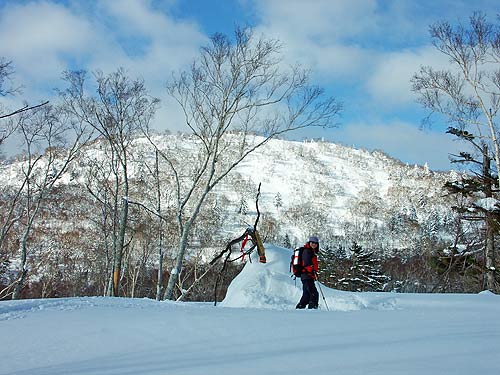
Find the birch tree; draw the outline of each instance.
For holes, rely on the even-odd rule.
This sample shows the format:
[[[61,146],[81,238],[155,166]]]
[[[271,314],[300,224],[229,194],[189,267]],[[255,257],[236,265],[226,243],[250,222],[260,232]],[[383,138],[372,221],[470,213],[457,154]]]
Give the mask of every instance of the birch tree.
[[[176,285],[182,269],[191,229],[210,192],[237,166],[246,158],[273,138],[295,130],[318,126],[323,127],[332,126],[342,106],[334,99],[326,96],[322,88],[312,85],[307,71],[298,66],[288,66],[283,60],[282,50],[279,41],[256,36],[251,29],[237,29],[233,39],[221,34],[215,34],[193,62],[190,69],[173,76],[167,86],[169,95],[176,101],[183,113],[185,124],[195,139],[198,147],[198,158],[191,160],[189,167],[176,161],[175,154],[156,145],[175,179],[176,203],[176,217],[179,241],[175,261],[166,287],[165,298],[173,299]],[[190,178],[185,178],[188,170],[191,174]],[[154,145],[154,138],[149,137]]]
[[[11,62],[7,61],[3,58],[0,58],[0,97],[4,97],[13,93],[14,89],[12,87],[9,83],[10,77],[12,74]],[[11,116],[7,113],[0,102],[0,147],[6,139],[14,132],[15,128],[15,123],[9,119],[7,120],[6,118]]]
[[[30,250],[30,236],[44,206],[55,186],[67,170],[69,165],[76,157],[81,147],[86,141],[89,134],[83,125],[69,121],[61,112],[59,107],[45,106],[32,111],[22,113],[18,126],[19,136],[22,142],[22,153],[20,157],[20,178],[12,189],[13,193],[6,210],[0,233],[0,248],[4,246],[7,234],[15,224],[18,229],[18,239],[19,269],[17,277],[9,287],[3,290],[4,296],[11,294],[13,299],[19,298],[26,282],[29,270],[28,263],[28,258]]]
[[[439,22],[430,27],[432,42],[436,49],[448,57],[451,65],[449,69],[437,70],[429,66],[423,67],[412,79],[413,89],[419,96],[419,102],[433,113],[441,114],[450,125],[449,132],[456,135],[461,133],[466,141],[474,140],[476,150],[492,150],[492,158],[495,163],[496,170],[500,172],[500,144],[498,138],[499,125],[497,118],[500,108],[500,26],[487,22],[485,14],[475,12],[471,17],[467,26],[460,24],[454,27],[445,21]],[[495,260],[493,238],[490,226],[485,231],[489,234],[485,239],[485,257],[488,270],[487,287],[491,290],[495,290],[493,273]],[[500,175],[497,174],[497,190],[500,185]]]
[[[412,88],[419,96],[419,102],[433,114],[443,115],[445,120],[459,130],[472,132],[479,141],[489,145],[493,152],[496,168],[500,171],[500,145],[498,139],[498,123],[496,119],[500,109],[500,28],[496,25],[487,22],[485,14],[475,12],[470,18],[469,26],[460,25],[455,28],[446,21],[438,22],[430,27],[430,32],[432,43],[437,50],[449,58],[450,69],[438,70],[428,66],[421,67],[419,72],[412,78]]]
[[[129,160],[131,151],[130,146],[139,129],[148,126],[156,111],[158,100],[149,95],[142,80],[131,80],[123,69],[118,70],[106,76],[101,72],[94,73],[96,91],[95,96],[86,91],[86,72],[66,72],[65,79],[70,86],[60,94],[65,102],[67,111],[76,118],[93,128],[101,139],[106,143],[109,157],[99,163],[111,162],[109,170],[112,171],[112,178],[114,182],[113,227],[117,229],[112,232],[113,254],[113,265],[111,287],[106,294],[119,296],[119,282],[122,275],[122,264],[129,211]]]

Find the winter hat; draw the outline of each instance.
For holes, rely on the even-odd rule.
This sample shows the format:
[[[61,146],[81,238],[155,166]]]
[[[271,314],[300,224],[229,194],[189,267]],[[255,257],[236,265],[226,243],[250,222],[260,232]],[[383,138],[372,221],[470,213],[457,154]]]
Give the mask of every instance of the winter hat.
[[[320,244],[319,243],[319,238],[316,236],[310,236],[308,242],[312,242]]]

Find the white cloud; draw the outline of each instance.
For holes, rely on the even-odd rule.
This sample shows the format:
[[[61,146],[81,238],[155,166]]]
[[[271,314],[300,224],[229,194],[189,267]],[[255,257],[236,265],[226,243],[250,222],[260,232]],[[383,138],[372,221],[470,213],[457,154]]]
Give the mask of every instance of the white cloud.
[[[339,80],[346,81],[364,77],[367,72],[367,63],[372,59],[373,51],[356,43],[352,42],[357,36],[371,32],[377,28],[376,1],[334,1],[322,0],[311,2],[281,0],[277,1],[260,1],[256,1],[257,13],[260,20],[257,30],[267,36],[279,39],[284,44],[284,54],[289,62],[299,62],[306,66],[311,68],[318,80],[325,81]]]
[[[88,21],[73,14],[63,6],[46,2],[37,2],[24,5],[8,5],[3,8],[0,14],[0,43],[1,49],[0,54],[12,62],[16,70],[25,80],[24,84],[30,83],[35,84],[56,79],[67,65],[65,61],[68,56],[85,54],[85,46],[91,45],[94,32],[92,26]]]
[[[206,36],[202,34],[196,24],[175,19],[165,12],[154,9],[151,1],[139,0],[80,2],[57,3],[48,1],[31,1],[20,3],[8,3],[0,7],[0,56],[12,61],[15,69],[14,80],[24,86],[22,98],[32,102],[48,99],[53,95],[52,88],[64,86],[60,79],[62,71],[70,69],[102,70],[105,74],[114,71],[119,67],[124,67],[131,76],[144,78],[148,88],[154,96],[166,101],[165,83],[173,70],[178,70],[186,67],[197,53],[199,46],[206,41]],[[166,124],[166,109],[162,107],[162,129]]]
[[[323,83],[334,82],[349,83],[363,86],[368,94],[380,104],[393,105],[405,105],[413,101],[409,81],[413,74],[418,71],[420,65],[441,65],[445,59],[429,46],[430,40],[428,29],[429,25],[438,20],[449,19],[453,22],[460,16],[465,22],[475,9],[487,9],[492,6],[491,1],[481,0],[477,6],[467,1],[451,1],[447,0],[410,2],[406,1],[358,0],[318,0],[312,1],[290,0],[254,0],[255,12],[259,20],[259,30],[284,42],[288,60],[299,61],[312,68],[318,80]]]
[[[61,51],[81,52],[82,48],[89,42],[87,36],[91,33],[92,27],[86,20],[80,18],[61,5],[45,2],[39,2],[20,5],[6,6],[2,11],[1,15],[0,38],[3,53],[14,54],[18,56],[35,56],[42,51],[50,53]]]
[[[340,1],[320,0],[312,1],[290,0],[276,0],[272,1],[258,0],[255,3],[257,15],[261,18],[262,25],[271,26],[278,30],[282,30],[285,34],[302,36],[308,39],[318,39],[320,44],[327,44],[351,37],[359,34],[368,32],[376,27],[377,21],[375,14],[377,4],[375,0],[348,0]]]
[[[432,170],[448,170],[451,168],[459,168],[459,166],[451,166],[449,160],[449,154],[458,154],[459,151],[463,151],[467,146],[465,144],[458,142],[451,136],[440,130],[421,130],[413,124],[401,122],[393,122],[389,124],[376,123],[372,124],[360,123],[344,124],[336,133],[336,140],[346,145],[369,150],[382,150],[389,155],[406,163],[423,165],[427,163]]]
[[[378,55],[373,71],[370,77],[366,82],[366,89],[374,102],[385,107],[399,106],[414,103],[415,97],[411,90],[411,79],[419,70],[421,66],[427,65],[432,66],[437,69],[444,68],[449,68],[448,60],[444,55],[440,53],[432,46],[428,45],[417,49],[407,49],[395,52],[382,53]]]
[[[0,54],[13,62],[16,69],[23,77],[29,76],[38,82],[56,80],[64,69],[75,68],[101,69],[105,71],[114,70],[120,66],[145,76],[160,72],[162,77],[166,79],[172,69],[178,69],[188,63],[197,52],[199,47],[206,39],[195,24],[176,20],[165,13],[154,10],[150,1],[138,0],[128,0],[119,2],[103,1],[96,3],[71,3],[67,5],[45,1],[39,2],[28,2],[21,5],[4,5],[0,17]]]

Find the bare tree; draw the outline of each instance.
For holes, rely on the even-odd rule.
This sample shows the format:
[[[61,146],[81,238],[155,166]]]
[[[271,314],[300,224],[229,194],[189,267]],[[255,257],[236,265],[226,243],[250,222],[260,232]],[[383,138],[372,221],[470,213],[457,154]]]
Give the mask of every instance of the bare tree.
[[[11,81],[11,77],[13,73],[12,62],[6,60],[3,56],[0,60],[0,96],[5,96],[13,93],[18,90],[10,84],[7,87],[6,83]]]
[[[33,106],[26,104],[22,107],[12,111],[8,111],[0,105],[0,123],[0,147],[4,141],[14,133],[17,129],[18,122],[12,118],[13,116],[48,104],[48,100],[43,103]],[[7,61],[4,57],[0,57],[0,97],[4,97],[9,95],[13,95],[19,92],[20,88],[13,85],[11,78],[14,72],[11,61]]]
[[[6,86],[7,81],[10,81],[10,78],[13,72],[12,68],[12,64],[10,61],[6,61],[4,58],[0,58],[0,97],[3,97],[12,94],[16,91],[11,85]],[[0,124],[0,145],[16,130],[16,124],[13,120],[9,119],[7,120],[3,120]],[[0,103],[0,120],[12,116],[9,114],[4,113],[4,108]]]
[[[12,294],[13,299],[19,298],[26,281],[28,270],[29,240],[36,221],[46,201],[50,198],[50,194],[79,152],[81,145],[85,143],[88,132],[80,124],[71,122],[61,114],[60,109],[50,106],[45,106],[36,110],[22,113],[18,128],[23,144],[23,153],[19,162],[22,176],[15,188],[4,219],[1,224],[0,247],[4,245],[7,234],[12,228],[15,223],[19,229],[19,236],[18,241],[20,262],[18,275],[8,288],[4,289],[5,296]],[[45,153],[39,152],[45,147]]]
[[[119,170],[118,162],[113,149],[105,142],[100,142],[95,145],[100,156],[84,154],[81,159],[82,164],[86,166],[85,185],[87,191],[91,197],[91,200],[97,209],[89,212],[90,219],[98,227],[99,238],[98,242],[101,253],[100,261],[104,261],[104,267],[106,270],[106,281],[103,293],[105,295],[111,295],[113,290],[113,262],[117,241],[117,237],[119,221],[118,219],[120,203],[120,190],[121,184],[117,174]],[[102,160],[106,160],[103,164]]]
[[[457,128],[462,131],[468,130],[475,134],[477,139],[487,144],[494,150],[494,159],[498,170],[500,170],[500,147],[498,139],[498,125],[495,119],[500,109],[500,28],[487,22],[484,13],[474,13],[470,18],[470,23],[468,27],[460,25],[455,28],[445,21],[434,24],[430,28],[432,42],[438,51],[449,57],[450,63],[450,69],[444,70],[437,70],[429,66],[421,67],[420,72],[414,75],[412,82],[412,88],[419,96],[419,102],[433,113],[444,115],[446,120]]]
[[[157,150],[155,156],[154,167],[149,170],[154,179],[155,205],[155,211],[157,222],[158,232],[157,238],[158,260],[157,285],[156,292],[156,300],[161,300],[163,289],[163,282],[164,250],[165,234],[164,236],[165,219],[162,215],[162,193],[160,177],[160,169],[159,164],[160,158]]]
[[[119,69],[115,72],[105,76],[101,71],[94,74],[96,85],[96,95],[90,95],[85,90],[86,72],[67,72],[64,78],[69,84],[69,88],[61,94],[68,112],[83,122],[91,126],[106,143],[111,156],[109,160],[112,164],[110,168],[114,182],[115,200],[113,205],[114,221],[117,225],[113,234],[113,251],[114,257],[112,277],[112,288],[108,294],[119,295],[119,282],[122,275],[122,261],[124,249],[126,245],[125,241],[129,209],[129,168],[130,146],[139,128],[147,127],[154,115],[158,104],[158,99],[149,96],[142,80],[131,80],[123,69]]]
[[[429,27],[432,41],[437,50],[449,57],[451,67],[447,70],[436,70],[431,67],[422,67],[412,80],[414,91],[419,94],[419,102],[433,113],[442,114],[450,124],[449,132],[456,135],[474,145],[476,150],[492,150],[497,172],[500,171],[500,146],[498,138],[499,127],[496,118],[500,109],[500,28],[488,22],[485,15],[481,13],[474,13],[470,18],[469,26],[460,25],[454,28],[446,21],[437,23]],[[487,279],[487,287],[494,291],[494,278],[492,277],[494,261],[494,250],[492,228],[486,228],[488,235],[485,242],[486,263],[490,269]],[[500,174],[496,178],[500,186]],[[486,196],[492,196],[490,189]],[[487,224],[493,222],[487,219]],[[487,159],[488,155],[482,155]]]
[[[326,97],[320,87],[310,85],[308,72],[297,66],[287,67],[282,60],[281,47],[279,41],[255,36],[251,29],[236,29],[233,42],[229,37],[219,34],[214,35],[207,46],[202,48],[199,56],[193,63],[189,71],[185,71],[174,77],[168,85],[168,92],[178,103],[184,114],[185,122],[195,138],[199,148],[198,159],[190,161],[191,178],[187,178],[188,166],[177,162],[174,152],[156,147],[170,168],[175,180],[177,221],[179,241],[175,263],[165,293],[165,298],[173,300],[175,286],[181,272],[191,229],[207,197],[214,187],[250,154],[273,138],[291,131],[317,126],[334,126],[332,122],[342,108],[334,98]],[[149,137],[154,144],[153,137]]]
[[[156,150],[154,160],[150,160],[144,155],[140,155],[139,158],[141,169],[141,192],[136,196],[141,197],[141,202],[136,202],[130,199],[128,204],[136,205],[148,214],[146,221],[152,229],[151,236],[155,238],[155,246],[157,250],[158,260],[157,280],[156,285],[156,300],[160,301],[163,295],[164,284],[163,280],[165,252],[167,243],[174,243],[174,240],[170,239],[168,235],[175,235],[175,230],[168,229],[174,221],[172,216],[171,209],[169,209],[170,195],[169,191],[164,191],[168,181],[161,180],[162,174],[160,171],[160,159],[158,151]],[[154,207],[150,209],[149,205]]]

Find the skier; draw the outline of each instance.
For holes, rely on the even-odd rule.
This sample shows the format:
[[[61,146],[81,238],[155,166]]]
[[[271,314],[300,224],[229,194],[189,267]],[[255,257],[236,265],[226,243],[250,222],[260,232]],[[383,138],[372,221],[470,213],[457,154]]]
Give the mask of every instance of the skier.
[[[315,236],[311,236],[306,244],[301,248],[302,258],[302,269],[301,280],[303,287],[303,293],[299,302],[296,306],[297,309],[304,309],[307,305],[309,309],[318,309],[319,295],[317,288],[316,290],[315,281],[317,278],[318,265],[317,254],[319,251],[319,239]]]

